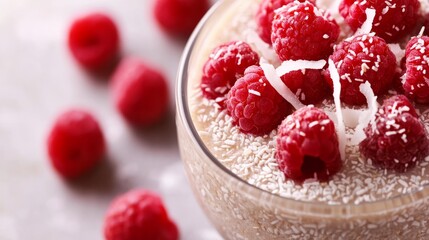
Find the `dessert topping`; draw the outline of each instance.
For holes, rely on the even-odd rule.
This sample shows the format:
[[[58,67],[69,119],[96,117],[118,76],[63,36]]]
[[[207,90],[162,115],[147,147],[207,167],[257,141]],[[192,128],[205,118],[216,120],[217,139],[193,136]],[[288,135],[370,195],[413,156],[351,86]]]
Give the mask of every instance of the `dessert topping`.
[[[385,100],[382,106],[378,111],[375,117],[375,121],[367,126],[365,129],[366,138],[360,143],[359,148],[361,153],[365,158],[370,160],[373,164],[381,168],[395,170],[398,172],[404,172],[408,170],[424,159],[429,154],[429,142],[426,130],[424,125],[419,119],[414,107],[404,95],[397,95]]]
[[[364,128],[374,121],[376,113],[377,113],[378,109],[378,105],[377,98],[374,94],[370,84],[369,82],[364,82],[366,83],[361,84],[359,88],[361,93],[365,96],[366,100],[367,100],[368,110],[362,111],[361,112],[358,118],[358,123],[356,127],[355,128],[355,132],[351,139],[351,144],[353,145],[357,145],[362,141],[366,138],[365,137]]]
[[[411,99],[419,103],[423,103],[425,104],[429,103],[429,36],[418,36],[411,39],[406,48],[406,73],[403,79],[403,87],[407,96]]]
[[[258,66],[252,66],[246,69],[244,76],[237,81],[232,88],[227,97],[226,103],[227,109],[234,122],[240,129],[243,133],[250,133],[258,135],[263,135],[268,133],[277,128],[277,127],[281,122],[291,111],[291,107],[276,91],[269,83],[266,78],[262,69]]]
[[[332,48],[339,35],[340,29],[336,22],[328,16],[328,14],[319,10],[311,2],[305,2],[301,3],[296,1],[277,10],[272,25],[272,33],[271,37],[274,49],[277,53],[282,61],[289,60],[314,60],[325,59],[333,52]]]
[[[376,33],[376,35],[383,38],[388,42],[394,42],[401,39],[413,29],[419,19],[420,4],[418,0],[392,0],[378,1],[356,0],[343,0],[339,6],[340,13],[351,28],[355,30],[362,26],[367,17],[365,11],[370,8],[375,10],[376,12],[372,30]]]
[[[262,40],[270,45],[271,45],[271,42],[272,22],[274,18],[275,10],[276,10],[281,7],[285,6],[295,1],[293,0],[263,0],[260,4],[256,14],[257,30],[257,31],[259,35]],[[311,3],[315,4],[315,0],[310,0]],[[302,0],[299,2],[304,2],[307,0]]]
[[[367,81],[370,83],[375,95],[379,96],[388,90],[392,82],[396,69],[396,58],[385,41],[381,38],[376,36],[373,34],[365,34],[349,38],[336,46],[334,52],[330,57],[333,61],[340,75],[342,91],[341,92],[341,99],[344,103],[352,105],[361,105],[365,103],[365,96],[359,90],[360,84]],[[325,71],[324,75],[330,86],[332,87],[329,71]]]
[[[260,65],[263,70],[266,77],[271,86],[288,102],[296,109],[298,109],[306,106],[302,103],[301,103],[297,96],[286,86],[280,77],[277,73],[275,68],[274,67],[274,66],[267,62],[266,61],[265,59],[261,58]]]
[[[321,181],[325,181],[340,170],[342,163],[339,148],[339,143],[334,124],[322,110],[314,107],[306,107],[298,110],[286,118],[279,127],[277,140],[276,153],[276,159],[279,165],[280,170],[284,173],[286,177],[294,180],[301,181],[311,178],[314,178]]]
[[[213,50],[203,68],[203,73],[201,87],[204,97],[216,100],[222,107],[226,97],[226,95],[232,87],[238,78],[242,77],[247,67],[259,64],[259,57],[257,53],[253,51],[247,43],[240,41],[233,41],[219,46]]]
[[[335,111],[336,115],[337,121],[336,120],[337,125],[336,129],[338,134],[339,142],[339,150],[341,155],[341,159],[345,159],[346,137],[346,131],[343,114],[341,106],[341,102],[340,97],[342,89],[339,73],[338,72],[333,61],[329,58],[329,64],[328,68],[333,82],[333,94],[336,112]]]

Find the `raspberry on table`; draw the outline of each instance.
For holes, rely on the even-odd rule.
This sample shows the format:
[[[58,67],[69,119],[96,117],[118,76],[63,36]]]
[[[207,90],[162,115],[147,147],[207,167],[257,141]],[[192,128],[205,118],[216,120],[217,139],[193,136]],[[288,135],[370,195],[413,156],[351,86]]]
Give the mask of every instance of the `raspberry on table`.
[[[376,35],[384,39],[389,43],[397,41],[412,31],[419,19],[420,4],[418,0],[391,0],[379,1],[357,0],[343,0],[340,5],[339,9],[340,13],[348,24],[353,30],[357,30],[365,22],[366,18],[365,10],[369,8],[375,9],[376,13],[373,25],[372,31],[376,33]]]
[[[210,4],[208,0],[156,0],[154,4],[154,15],[155,19],[161,28],[165,31],[170,34],[175,35],[186,37],[190,35],[201,19],[208,10],[210,8]]]
[[[106,153],[106,149],[104,137],[102,131],[98,122],[91,114],[86,111],[77,109],[72,109],[61,114],[56,120],[49,134],[47,142],[48,153],[52,165],[57,172],[64,177],[69,178],[75,178],[84,174],[97,165],[102,159]]]
[[[242,132],[258,135],[263,135],[268,133],[277,128],[277,127],[281,122],[291,111],[291,107],[287,101],[272,87],[266,78],[262,69],[258,66],[252,66],[247,68],[243,77],[238,80],[232,88],[227,97],[226,104],[229,115],[233,118],[234,123],[239,127]]]
[[[233,41],[219,46],[213,50],[203,68],[203,73],[201,87],[204,97],[216,100],[222,107],[223,105],[227,94],[238,78],[242,77],[247,67],[259,64],[259,55],[251,49],[251,48],[247,43],[240,41]]]
[[[406,94],[409,98],[418,103],[426,104],[429,103],[429,85],[428,81],[429,77],[429,36],[423,36],[421,37],[415,37],[411,39],[407,45],[406,50],[406,73],[403,78],[403,87]]]
[[[330,95],[331,91],[329,86],[324,79],[321,70],[306,69],[308,70],[297,71],[293,71],[282,76],[281,78],[284,83],[288,86],[291,91],[295,93],[301,102],[307,105],[310,104],[316,104],[325,99]]]
[[[278,130],[276,152],[276,159],[279,165],[280,170],[284,173],[286,177],[298,181],[303,181],[310,178],[316,178],[321,181],[325,181],[338,172],[342,166],[342,162],[339,149],[339,143],[334,124],[322,110],[314,107],[304,107],[291,114],[283,121]]]
[[[153,192],[145,190],[133,190],[115,199],[109,208],[106,215],[104,225],[104,235],[106,240],[138,240],[142,239],[165,240],[179,240],[179,232],[175,223],[170,219],[160,196]]]
[[[359,86],[366,81],[370,83],[375,95],[379,96],[385,93],[390,87],[396,72],[397,65],[395,56],[386,43],[382,38],[376,36],[372,33],[352,37],[342,42],[336,46],[334,52],[330,57],[334,62],[340,76],[341,82],[341,100],[345,103],[351,105],[361,105],[366,103],[366,97],[359,91]],[[325,78],[330,86],[333,87],[332,78],[331,80],[330,73],[327,69],[324,73]]]
[[[160,121],[165,116],[168,109],[169,99],[168,85],[164,76],[157,70],[147,65],[147,64],[136,58],[129,57],[122,60],[112,77],[112,84],[113,98],[117,109],[126,120],[132,125],[144,127],[152,125]]]
[[[274,11],[281,7],[285,6],[295,1],[293,0],[263,0],[260,4],[257,11],[256,15],[257,29],[258,34],[263,41],[271,45],[271,43],[272,22],[274,18]],[[312,3],[315,4],[315,0],[311,0]],[[299,2],[303,2],[306,0],[302,0]]]
[[[417,162],[422,161],[429,153],[429,142],[426,130],[424,125],[419,119],[414,107],[404,95],[396,95],[384,101],[383,105],[376,114],[374,122],[365,128],[366,139],[361,142],[359,146],[361,154],[367,159],[370,159],[373,164],[383,169],[387,169],[394,170],[398,172],[404,172],[415,166]]]
[[[114,62],[119,52],[119,45],[120,43],[118,30],[113,20],[108,16],[102,13],[90,13],[75,20],[71,25],[68,36],[68,45],[72,54],[80,65],[90,70],[101,70],[101,68],[107,67]]]
[[[338,38],[340,30],[338,24],[326,13],[318,9],[310,2],[300,2],[296,1],[277,10],[272,23],[272,33],[271,38],[274,49],[282,61],[291,60],[315,60],[326,59],[332,53],[334,44]]]

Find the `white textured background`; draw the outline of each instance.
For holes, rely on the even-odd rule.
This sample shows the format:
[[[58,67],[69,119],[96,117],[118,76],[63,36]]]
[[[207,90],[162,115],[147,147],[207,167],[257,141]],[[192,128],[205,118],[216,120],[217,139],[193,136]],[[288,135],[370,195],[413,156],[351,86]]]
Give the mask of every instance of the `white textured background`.
[[[178,152],[173,111],[163,123],[149,130],[137,133],[129,128],[116,113],[112,105],[106,80],[92,78],[78,67],[70,56],[65,44],[68,26],[76,15],[94,10],[106,11],[115,19],[121,32],[123,53],[138,56],[162,70],[170,81],[171,109],[174,109],[174,83],[178,62],[185,43],[170,38],[159,30],[152,19],[151,0],[0,0],[0,240],[30,239],[35,240],[87,240],[102,239],[102,224],[106,209],[114,196],[139,187],[155,190],[163,196],[171,217],[179,224],[182,240],[220,239],[205,217],[194,199],[184,175]],[[69,183],[62,180],[51,169],[45,153],[45,138],[55,116],[63,110],[71,106],[83,107],[93,112],[101,122],[109,145],[109,158],[91,174],[77,182]]]

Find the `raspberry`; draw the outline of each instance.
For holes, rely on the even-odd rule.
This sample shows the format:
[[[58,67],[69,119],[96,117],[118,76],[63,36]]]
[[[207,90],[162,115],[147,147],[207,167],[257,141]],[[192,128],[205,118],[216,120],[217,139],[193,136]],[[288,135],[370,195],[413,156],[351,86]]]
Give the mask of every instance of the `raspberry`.
[[[429,102],[429,86],[428,82],[429,76],[429,37],[424,36],[422,37],[415,37],[411,39],[406,48],[406,73],[404,77],[403,87],[407,96],[416,102],[425,104]]]
[[[388,169],[395,170],[399,172],[404,172],[413,167],[427,156],[429,152],[429,142],[425,128],[422,122],[420,121],[414,108],[405,96],[401,95],[397,95],[386,100],[376,115],[374,123],[366,127],[365,132],[367,138],[359,144],[361,154],[366,158],[371,160],[374,165],[384,169]]]
[[[101,68],[109,66],[117,57],[119,49],[119,34],[116,26],[113,20],[107,15],[100,13],[91,13],[76,19],[72,24],[69,31],[68,40],[68,45],[72,54],[79,63],[84,67],[90,70],[100,70]]]
[[[333,46],[339,35],[340,29],[336,22],[325,14],[323,15],[312,3],[308,2],[301,3],[295,0],[295,2],[277,10],[272,23],[272,32],[271,39],[275,50],[282,61],[289,60],[318,60],[327,58],[333,51]]]
[[[326,98],[331,92],[329,86],[326,82],[320,70],[305,70],[303,71],[294,71],[286,74],[282,76],[282,81],[289,87],[291,91],[295,93],[303,104],[315,104]]]
[[[208,60],[203,67],[203,73],[201,87],[204,96],[209,99],[216,99],[222,106],[227,94],[238,78],[242,77],[247,67],[259,64],[259,57],[257,53],[253,51],[247,43],[239,41],[234,41],[219,46],[213,50]]]
[[[339,148],[339,143],[334,124],[322,110],[314,107],[305,107],[298,110],[284,120],[280,126],[278,131],[276,153],[276,158],[280,169],[285,175],[288,178],[299,181],[315,177],[322,181],[326,181],[331,176],[338,172],[341,168],[342,164]]]
[[[384,1],[352,0],[343,0],[339,6],[340,13],[345,19],[345,20],[353,30],[357,30],[363,24],[366,19],[366,15],[365,10],[369,8],[377,10],[373,25],[372,31],[376,33],[376,35],[383,38],[388,42],[393,42],[399,40],[411,32],[419,19],[420,4],[418,0],[388,0]]]
[[[335,64],[341,79],[341,99],[344,103],[352,105],[361,105],[366,103],[366,99],[359,89],[359,85],[367,81],[370,83],[375,95],[381,95],[389,89],[395,75],[397,65],[395,56],[389,48],[387,44],[383,39],[372,34],[365,34],[347,39],[335,47],[335,51],[330,57]],[[324,73],[325,78],[330,86],[333,87],[332,81],[328,69]]]
[[[155,19],[161,28],[168,33],[172,35],[184,36],[185,37],[189,36],[197,25],[200,20],[209,9],[210,5],[208,0],[156,0],[154,7],[154,15]]]
[[[262,69],[258,66],[252,66],[245,70],[245,75],[236,82],[227,96],[226,104],[228,112],[231,116],[235,124],[239,127],[242,132],[258,135],[266,134],[276,128],[280,123],[291,111],[290,106],[276,91],[267,80]]]
[[[157,194],[146,190],[134,190],[123,195],[114,200],[107,212],[104,225],[104,235],[106,240],[135,240],[142,239],[165,240],[175,240],[179,239],[179,233],[176,225],[168,216],[167,212],[161,199]]]
[[[272,22],[274,18],[274,11],[283,6],[285,6],[295,1],[293,0],[263,0],[260,4],[256,14],[257,30],[258,33],[261,39],[267,43],[271,45],[271,34]],[[315,0],[311,0],[310,2],[314,4],[315,4]],[[306,0],[302,0],[299,2],[303,2]]]
[[[58,117],[50,131],[47,143],[49,157],[53,166],[59,174],[67,178],[75,178],[84,174],[93,168],[97,163],[101,161],[106,151],[105,140],[101,129],[96,119],[89,113],[83,110],[74,109],[65,112]]]
[[[112,78],[113,97],[117,109],[128,122],[134,125],[145,127],[159,122],[166,113],[168,109],[169,97],[167,81],[161,73],[157,70],[152,68],[138,59],[134,58],[125,58],[120,64],[116,70]]]

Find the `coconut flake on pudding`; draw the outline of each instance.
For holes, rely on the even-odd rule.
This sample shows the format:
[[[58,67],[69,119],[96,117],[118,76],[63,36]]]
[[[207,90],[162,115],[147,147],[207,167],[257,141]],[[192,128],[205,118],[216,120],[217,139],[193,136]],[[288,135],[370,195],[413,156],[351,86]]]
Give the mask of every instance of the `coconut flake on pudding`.
[[[355,35],[357,36],[359,35],[372,33],[371,32],[373,26],[373,22],[375,18],[376,13],[375,9],[374,9],[369,8],[365,10],[366,16],[367,17],[365,21],[359,29],[357,30]]]
[[[364,130],[370,123],[374,121],[375,117],[376,114],[378,110],[378,106],[377,97],[375,96],[373,91],[369,82],[366,82],[360,85],[360,92],[365,96],[367,101],[368,109],[367,111],[362,111],[362,113],[359,118],[358,124],[356,127],[355,132],[351,139],[350,143],[354,145],[358,145],[360,142],[364,140],[366,136],[365,135]]]
[[[261,58],[260,61],[260,65],[263,70],[266,77],[269,82],[278,93],[296,109],[297,109],[301,108],[305,106],[304,104],[300,102],[296,95],[286,86],[278,75],[274,66],[266,61],[265,59]]]
[[[340,77],[338,72],[333,61],[329,58],[329,69],[334,88],[333,95],[335,104],[337,121],[337,130],[339,141],[340,146],[339,148],[342,160],[343,159],[345,159],[346,138],[346,130],[344,122],[343,113],[342,113],[340,96],[341,90],[341,86]]]
[[[281,77],[286,74],[293,71],[309,69],[322,69],[326,65],[326,61],[324,60],[313,61],[305,60],[286,60],[288,61],[283,61],[281,65],[276,69],[276,72],[279,77]]]

